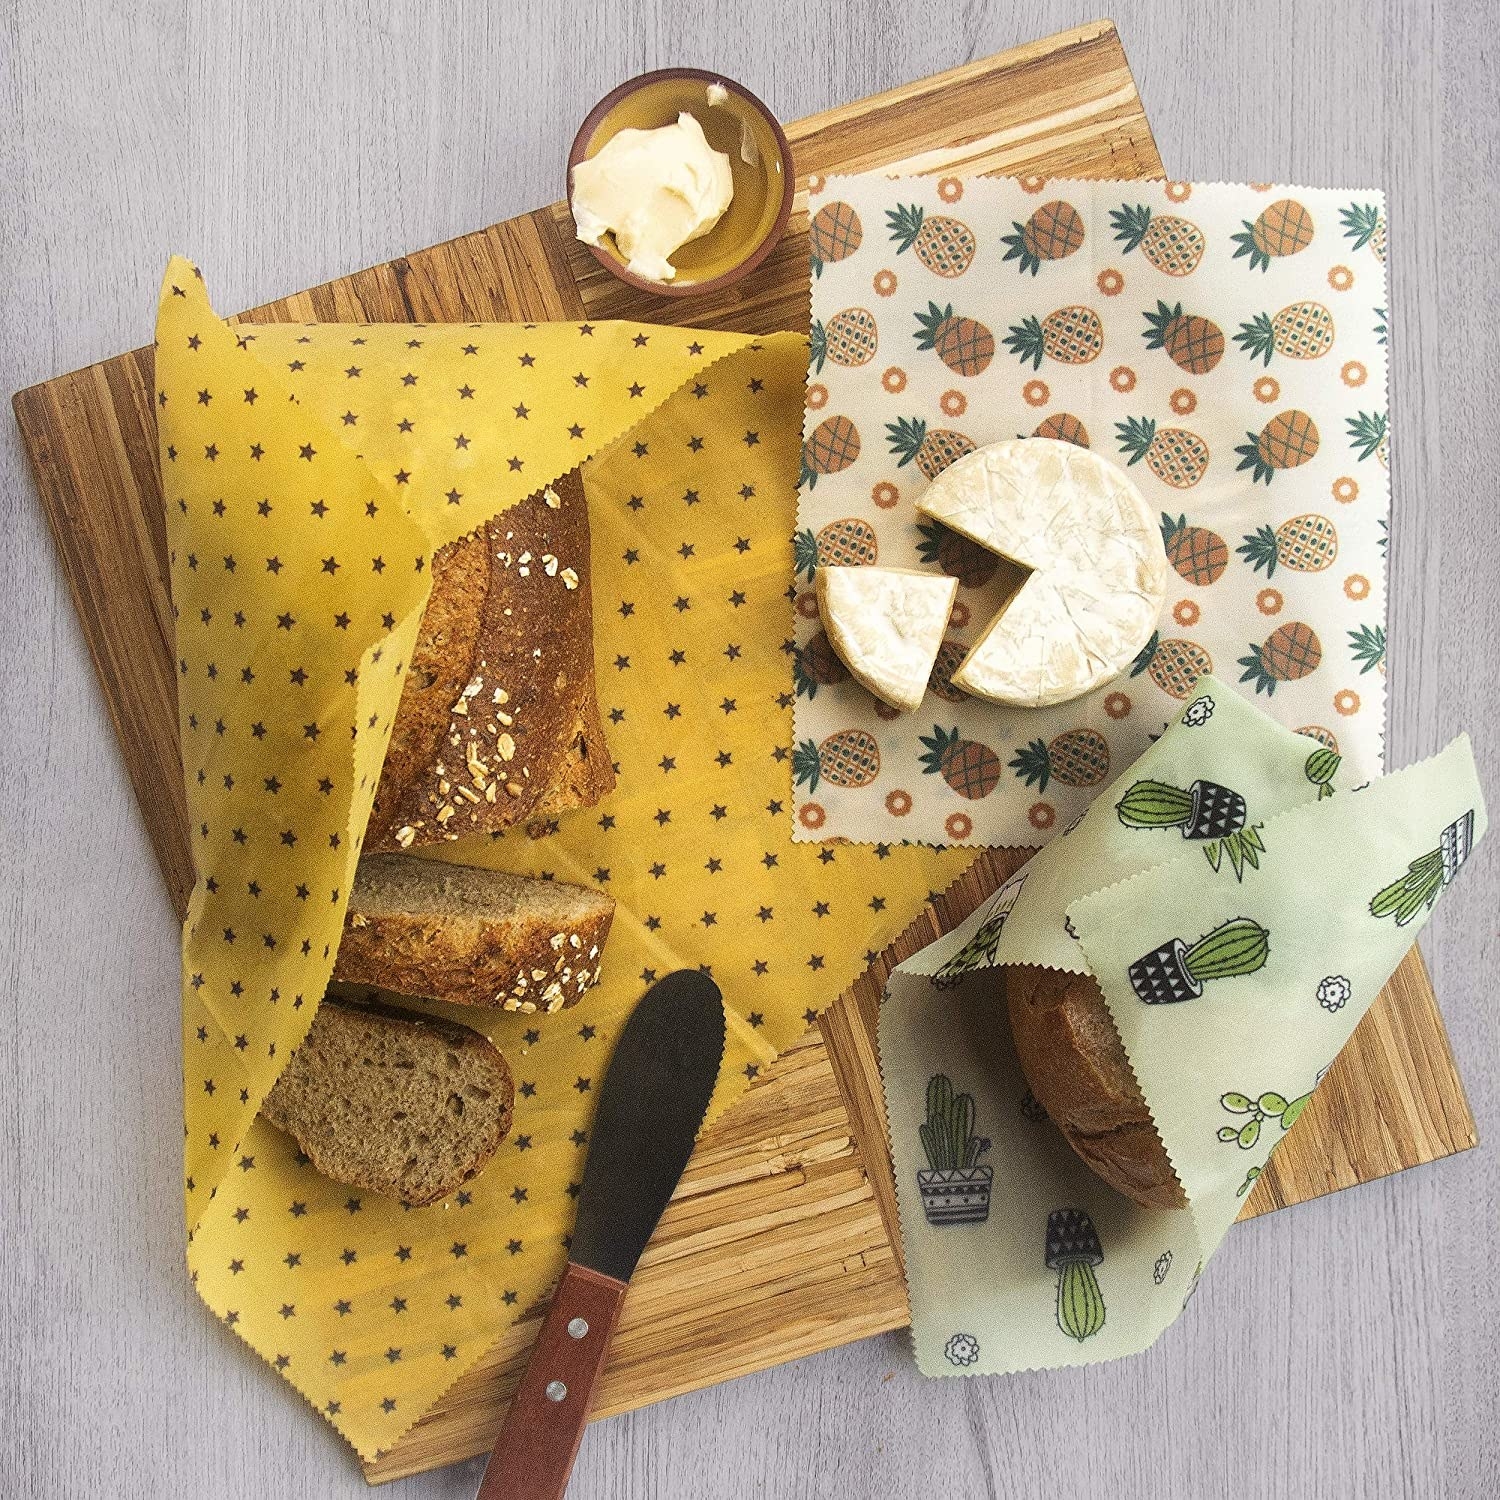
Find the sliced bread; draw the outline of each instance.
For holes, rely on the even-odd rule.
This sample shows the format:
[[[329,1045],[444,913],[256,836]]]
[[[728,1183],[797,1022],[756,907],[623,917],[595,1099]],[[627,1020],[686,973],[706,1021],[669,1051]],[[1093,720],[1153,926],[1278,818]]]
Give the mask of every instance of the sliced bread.
[[[304,1041],[264,1101],[261,1112],[271,1124],[292,1135],[320,1173],[335,1180],[395,1198],[415,1208],[440,1201],[481,1170],[510,1130],[514,1086],[504,1056],[481,1033],[449,1022],[374,1005],[354,1005],[325,998]]]
[[[595,692],[587,502],[577,469],[440,551],[433,558],[431,593],[405,679],[365,840],[367,850],[390,850],[453,840],[477,832],[494,831],[592,804],[613,787],[614,777]]]
[[[333,978],[462,1005],[497,1007],[510,1011],[551,1012],[578,1001],[599,976],[600,959],[613,916],[614,901],[593,889],[401,855],[366,854],[358,862]]]

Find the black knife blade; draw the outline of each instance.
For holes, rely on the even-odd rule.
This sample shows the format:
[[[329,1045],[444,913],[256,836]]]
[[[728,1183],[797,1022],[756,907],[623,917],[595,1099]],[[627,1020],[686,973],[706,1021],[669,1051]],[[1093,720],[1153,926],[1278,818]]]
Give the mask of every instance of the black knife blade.
[[[622,1281],[628,1281],[686,1165],[712,1093],[723,1057],[725,1026],[721,993],[713,981],[699,971],[683,970],[666,976],[649,990],[623,1027],[608,1069],[591,1133],[569,1259]]]

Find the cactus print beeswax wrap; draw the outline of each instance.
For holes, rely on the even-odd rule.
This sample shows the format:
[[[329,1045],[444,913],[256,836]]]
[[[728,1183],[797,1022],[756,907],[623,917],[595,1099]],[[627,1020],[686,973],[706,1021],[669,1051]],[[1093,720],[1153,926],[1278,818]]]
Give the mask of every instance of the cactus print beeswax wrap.
[[[925,1374],[992,1373],[1095,1362],[1142,1351],[1174,1320],[1265,1165],[1487,827],[1469,743],[1461,737],[1432,759],[1361,787],[1335,752],[1273,723],[1223,683],[1207,675],[1162,738],[959,928],[907,961],[892,975],[878,1030],[918,1363]],[[1093,974],[1189,1206],[1175,1211],[1145,1209],[1112,1190],[1083,1164],[1029,1092],[1012,1043],[1003,987],[1008,964]]]
[[[725,996],[729,1035],[715,1108],[744,1088],[971,857],[961,850],[817,848],[790,838],[788,589],[804,341],[619,323],[535,325],[227,324],[214,315],[192,266],[174,260],[162,290],[157,333],[157,412],[175,620],[180,731],[198,877],[182,939],[187,1262],[201,1297],[367,1456],[391,1445],[507,1328],[545,1297],[562,1264],[595,1101],[620,1021],[655,976],[706,965]],[[599,887],[618,903],[598,985],[576,1007],[552,1016],[434,1007],[493,1038],[516,1078],[513,1129],[485,1170],[444,1202],[418,1210],[328,1181],[257,1108],[310,1026],[329,975],[405,665],[425,603],[433,551],[582,463],[589,506],[597,691],[619,777],[607,798],[529,830],[441,846],[445,856]],[[535,560],[562,592],[581,559]]]
[[[1240,684],[1279,723],[1317,735],[1360,777],[1381,771],[1388,476],[1385,219],[1379,192],[1177,183],[886,177],[870,174],[811,183],[812,327],[797,542],[797,837],[1014,846],[1043,844],[1144,749],[1207,672]],[[1126,468],[1159,520],[1171,572],[1158,630],[1124,675],[1073,702],[1045,709],[1014,710],[967,696],[950,677],[1022,575],[1020,569],[915,513],[914,503],[936,474],[978,445],[1033,435],[1080,444]],[[958,597],[924,704],[898,716],[848,677],[820,626],[811,578],[817,565],[878,563],[956,575]]]

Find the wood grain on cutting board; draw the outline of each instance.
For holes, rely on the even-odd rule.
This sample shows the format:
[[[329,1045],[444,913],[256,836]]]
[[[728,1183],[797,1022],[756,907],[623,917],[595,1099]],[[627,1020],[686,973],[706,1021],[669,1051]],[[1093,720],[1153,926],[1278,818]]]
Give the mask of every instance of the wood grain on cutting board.
[[[890,1233],[894,1218],[871,1033],[880,974],[860,983],[706,1135],[631,1291],[598,1413],[620,1410],[901,1324],[906,1304]],[[171,670],[171,621],[156,465],[150,350],[140,350],[18,394],[17,417],[143,813],[172,895],[181,910],[191,885]],[[790,126],[799,174],[863,169],[1156,177],[1162,168],[1113,28],[1099,23]],[[746,283],[686,307],[620,286],[573,240],[566,209],[559,204],[268,305],[246,319],[413,321],[626,317],[762,331],[807,326],[806,196],[802,194],[785,243]],[[1414,953],[1363,1023],[1315,1102],[1256,1187],[1246,1213],[1262,1212],[1473,1145],[1474,1130],[1420,958]],[[369,1474],[381,1479],[454,1460],[487,1447],[536,1321],[522,1322]],[[989,854],[897,948],[901,956],[966,914],[1016,856]]]

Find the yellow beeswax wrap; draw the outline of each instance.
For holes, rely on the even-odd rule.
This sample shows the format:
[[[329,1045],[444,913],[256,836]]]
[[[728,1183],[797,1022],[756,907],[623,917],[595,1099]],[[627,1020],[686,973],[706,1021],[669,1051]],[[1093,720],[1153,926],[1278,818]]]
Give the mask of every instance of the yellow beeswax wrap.
[[[965,852],[791,842],[792,547],[805,342],[619,323],[522,326],[227,325],[213,314],[196,269],[174,259],[163,283],[157,334],[157,408],[176,623],[181,738],[198,876],[182,938],[186,1210],[191,1274],[203,1299],[367,1456],[389,1447],[510,1323],[545,1296],[563,1261],[595,1101],[619,1023],[652,978],[686,965],[707,967],[725,994],[730,1041],[713,1108],[722,1109],[968,861]],[[430,1007],[487,1032],[506,1055],[518,1085],[513,1130],[486,1170],[444,1203],[418,1211],[324,1179],[256,1109],[310,1025],[333,964],[351,878],[437,548],[588,459],[597,686],[619,778],[608,798],[535,831],[444,846],[444,856],[598,885],[618,902],[600,985],[577,1007],[548,1018]]]
[[[812,336],[798,556],[806,603],[799,609],[797,743],[859,733],[875,745],[867,775],[849,783],[807,773],[799,782],[797,814],[808,836],[1027,846],[1045,843],[1147,747],[1206,672],[1240,684],[1282,725],[1315,733],[1363,777],[1382,769],[1387,472],[1385,215],[1379,192],[1233,184],[885,177],[869,173],[814,183]],[[928,482],[973,446],[1031,435],[1081,444],[1125,469],[1158,519],[1171,571],[1158,628],[1124,675],[1077,700],[1043,709],[1014,709],[968,697],[950,676],[1022,577],[1019,569],[915,513]],[[896,715],[846,676],[822,633],[810,581],[816,564],[877,562],[957,575],[958,595],[928,696],[916,713]]]

